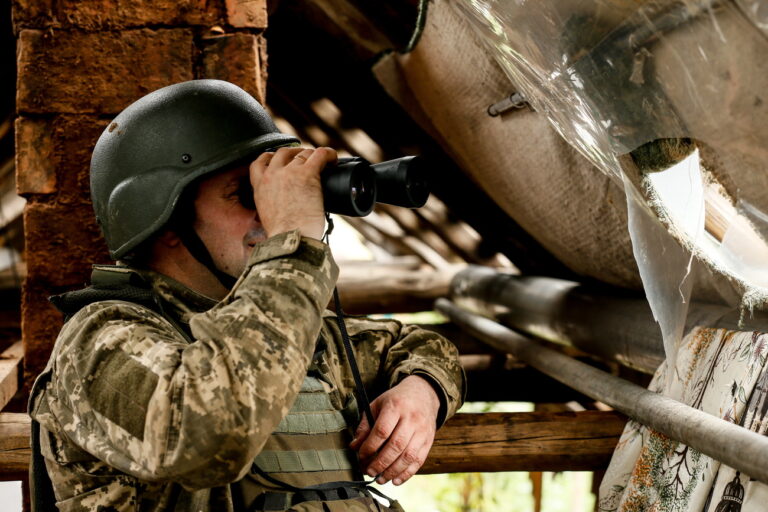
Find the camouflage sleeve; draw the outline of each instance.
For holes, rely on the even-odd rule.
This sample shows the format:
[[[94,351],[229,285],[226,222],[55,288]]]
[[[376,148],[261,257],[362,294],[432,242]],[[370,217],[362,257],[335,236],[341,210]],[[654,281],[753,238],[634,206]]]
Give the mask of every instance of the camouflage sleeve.
[[[114,467],[143,480],[178,482],[190,489],[207,488],[236,480],[248,467],[295,398],[308,367],[321,324],[321,314],[330,298],[338,271],[327,247],[318,241],[301,238],[297,231],[275,236],[255,248],[245,272],[228,296],[211,310],[193,316],[190,324],[194,342],[188,345],[165,319],[137,305],[112,300],[84,308],[64,328],[53,367],[57,377],[48,386],[49,405],[65,435],[90,453]]]
[[[440,335],[417,326],[403,326],[400,322],[393,320],[376,320],[357,318],[347,318],[346,321],[362,376],[367,387],[382,387],[391,388],[410,375],[420,375],[432,384],[441,402],[441,411],[438,421],[438,426],[452,416],[462,404],[466,393],[466,382],[455,345]]]
[[[453,415],[462,404],[466,393],[466,378],[458,358],[458,351],[453,343],[436,333],[412,325],[403,327],[387,351],[384,363],[390,388],[409,375],[419,375],[426,378],[433,385],[441,402],[441,412],[438,418],[438,426]]]

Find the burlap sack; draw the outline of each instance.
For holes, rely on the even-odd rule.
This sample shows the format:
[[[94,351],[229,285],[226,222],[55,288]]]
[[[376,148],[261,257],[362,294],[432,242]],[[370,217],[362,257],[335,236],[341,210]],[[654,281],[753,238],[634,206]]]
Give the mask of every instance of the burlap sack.
[[[627,230],[626,201],[621,187],[594,167],[555,132],[545,117],[528,109],[511,112],[498,117],[489,117],[487,107],[512,93],[514,88],[489,54],[479,45],[469,27],[442,1],[430,5],[425,28],[415,50],[403,55],[391,54],[376,64],[374,71],[381,84],[445,149],[497,204],[546,248],[575,272],[620,286],[641,288]]]
[[[516,89],[464,19],[444,0],[431,2],[425,28],[418,43],[410,53],[388,55],[375,66],[374,71],[381,84],[501,207],[548,250],[575,272],[615,285],[637,289],[642,287],[627,227],[627,201],[621,181],[598,170],[555,131],[544,115],[527,109],[512,111],[498,117],[488,116],[487,107],[512,93]],[[705,126],[714,127],[715,133],[701,133],[703,157],[734,189],[766,180],[764,173],[751,179],[762,155],[746,152],[732,136],[724,138],[711,121]],[[693,294],[698,300],[721,301],[723,294],[733,301],[744,289],[733,290],[733,281],[713,271],[706,259],[695,258],[692,269],[695,282]],[[654,64],[671,72],[682,72],[674,64],[674,41],[663,40]],[[739,179],[729,179],[722,162],[715,166],[713,154],[728,160],[727,167],[740,167]],[[761,184],[761,192],[748,195],[750,200],[760,203],[760,209],[768,210],[761,202],[767,188]],[[700,105],[692,105],[683,120],[695,124],[689,116],[702,115]],[[678,101],[674,90],[664,90],[672,102]],[[745,106],[744,99],[728,103],[740,109]],[[739,23],[723,30],[739,32]],[[754,160],[755,166],[740,165],[746,160]],[[684,32],[690,39],[694,25]],[[754,72],[768,77],[760,67]],[[718,145],[713,152],[709,145]]]

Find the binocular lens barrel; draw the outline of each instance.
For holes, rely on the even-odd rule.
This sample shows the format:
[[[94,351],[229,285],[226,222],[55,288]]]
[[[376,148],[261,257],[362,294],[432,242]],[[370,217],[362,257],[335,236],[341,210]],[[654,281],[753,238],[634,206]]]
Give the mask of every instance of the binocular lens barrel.
[[[376,201],[376,176],[368,162],[361,158],[354,158],[350,159],[340,159],[336,166],[325,169],[321,174],[321,183],[325,208],[328,212],[355,217],[367,216],[372,211]]]
[[[411,208],[418,208],[423,206],[426,202],[430,193],[426,176],[426,171],[420,158],[416,156],[410,156],[371,165],[376,174],[377,201],[393,205]]]
[[[361,217],[370,214],[377,201],[402,207],[417,208],[424,205],[429,195],[429,188],[425,169],[420,158],[416,156],[409,156],[372,165],[360,157],[339,159],[335,166],[326,168],[321,174],[321,180],[325,209],[329,212],[349,216]]]

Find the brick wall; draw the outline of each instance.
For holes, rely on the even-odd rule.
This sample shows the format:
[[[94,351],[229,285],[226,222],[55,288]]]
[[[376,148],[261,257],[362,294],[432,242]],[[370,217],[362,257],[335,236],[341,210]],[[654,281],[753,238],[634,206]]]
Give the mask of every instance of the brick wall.
[[[28,389],[37,373],[44,367],[63,318],[46,300],[50,295],[84,286],[89,279],[91,263],[109,262],[106,247],[94,219],[89,196],[89,162],[93,146],[109,120],[130,103],[149,92],[166,85],[195,78],[218,78],[232,81],[263,101],[264,89],[264,67],[260,59],[265,53],[262,33],[267,21],[266,0],[13,0],[13,23],[18,42],[17,118],[16,123],[16,164],[18,193],[29,199],[24,213],[25,255],[28,271],[22,294],[22,333],[25,349],[25,385]]]

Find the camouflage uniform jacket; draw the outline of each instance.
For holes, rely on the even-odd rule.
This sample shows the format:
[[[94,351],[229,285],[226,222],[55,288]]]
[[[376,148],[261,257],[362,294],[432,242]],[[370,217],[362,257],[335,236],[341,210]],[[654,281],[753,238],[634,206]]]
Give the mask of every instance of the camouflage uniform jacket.
[[[191,332],[191,343],[166,318],[142,306],[124,301],[108,300],[87,305],[64,324],[47,367],[34,387],[30,413],[41,426],[40,444],[60,510],[73,512],[102,510],[137,511],[224,511],[233,509],[231,483],[243,477],[271,433],[292,406],[310,363],[319,335],[327,344],[326,358],[339,393],[348,398],[355,389],[332,313],[325,311],[339,272],[326,245],[291,232],[276,236],[256,246],[244,272],[231,292],[218,303],[158,274],[143,272],[162,301],[165,313]],[[462,401],[465,386],[455,347],[438,335],[389,320],[348,319],[348,327],[365,385],[374,393],[395,385],[407,375],[421,373],[434,383],[443,404],[444,418],[453,414]]]

